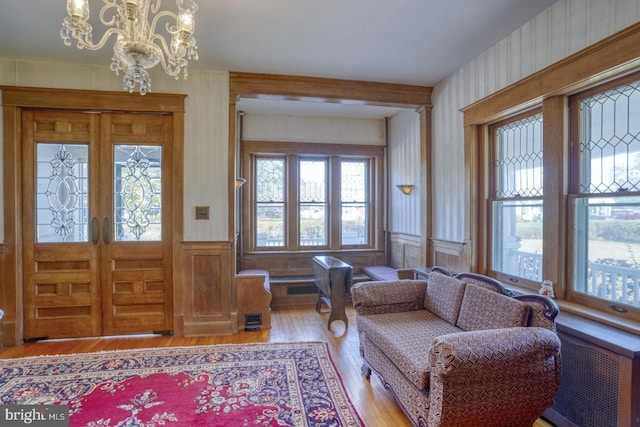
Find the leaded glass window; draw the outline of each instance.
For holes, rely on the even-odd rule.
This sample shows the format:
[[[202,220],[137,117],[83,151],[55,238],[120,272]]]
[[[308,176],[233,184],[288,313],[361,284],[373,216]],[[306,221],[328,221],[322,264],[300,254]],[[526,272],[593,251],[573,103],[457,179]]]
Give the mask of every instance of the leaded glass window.
[[[579,172],[577,185],[573,186],[577,191],[573,196],[574,226],[574,262],[572,290],[578,293],[606,301],[618,310],[625,310],[624,305],[640,307],[640,188],[640,81],[633,81],[615,87],[576,96],[580,110],[575,117],[579,122],[579,154],[573,158]]]
[[[116,241],[162,241],[162,146],[124,145],[115,145],[114,150],[114,234]]]
[[[508,276],[513,283],[520,278],[538,282],[542,280],[543,182],[543,165],[542,114],[538,112],[492,126],[492,157],[494,161],[492,172],[494,185],[492,199],[492,234],[491,239],[492,269]]]
[[[89,238],[88,233],[89,214],[88,207],[89,185],[88,166],[88,145],[79,144],[38,143],[36,149],[37,161],[36,174],[37,178],[36,201],[36,242],[41,243],[68,242],[88,242]]]

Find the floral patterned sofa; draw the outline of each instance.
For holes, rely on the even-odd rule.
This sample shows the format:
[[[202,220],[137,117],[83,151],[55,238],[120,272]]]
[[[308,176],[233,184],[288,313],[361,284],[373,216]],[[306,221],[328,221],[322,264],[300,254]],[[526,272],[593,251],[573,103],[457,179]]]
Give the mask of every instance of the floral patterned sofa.
[[[558,313],[557,304],[551,299],[538,295],[516,295],[492,278],[472,273],[462,273],[455,276],[435,267],[427,281],[409,280],[362,282],[355,285],[351,289],[364,365],[363,370],[368,380],[372,370],[379,375],[384,385],[394,396],[415,426],[492,426],[530,426],[551,405],[560,382],[560,341],[555,332],[555,318]]]

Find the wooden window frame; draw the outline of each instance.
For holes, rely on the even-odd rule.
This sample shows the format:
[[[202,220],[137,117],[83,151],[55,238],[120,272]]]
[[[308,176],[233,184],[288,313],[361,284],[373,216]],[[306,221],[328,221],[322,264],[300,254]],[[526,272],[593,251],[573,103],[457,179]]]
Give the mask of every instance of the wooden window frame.
[[[285,253],[305,251],[339,251],[381,249],[383,245],[381,237],[383,233],[383,181],[384,147],[367,145],[329,144],[318,144],[286,142],[243,141],[241,151],[243,175],[248,179],[242,189],[242,215],[239,236],[245,253]],[[257,247],[256,242],[255,199],[255,159],[261,156],[276,156],[285,159],[286,182],[285,195],[285,245],[276,247]],[[299,176],[298,165],[300,160],[313,159],[314,157],[326,159],[328,163],[328,215],[327,246],[299,246],[298,183]],[[340,231],[341,204],[339,187],[340,183],[340,160],[362,160],[369,159],[368,178],[369,183],[367,199],[369,208],[368,245],[342,245]]]
[[[470,270],[489,274],[489,234],[487,201],[490,193],[488,165],[489,154],[487,150],[489,135],[488,125],[541,104],[543,109],[544,171],[543,185],[544,191],[543,278],[554,281],[556,297],[561,309],[638,334],[640,319],[634,314],[617,312],[609,308],[604,308],[589,301],[574,301],[567,299],[571,264],[571,222],[568,218],[570,164],[569,159],[569,97],[574,94],[622,77],[640,70],[640,57],[636,48],[640,43],[640,22],[535,73],[463,109],[465,148],[465,170],[469,172],[469,180],[465,195],[469,208],[465,217],[465,235],[472,244]]]
[[[488,246],[487,253],[487,270],[490,276],[494,277],[506,283],[515,284],[533,290],[537,290],[539,283],[525,278],[498,271],[493,269],[493,239],[492,237],[494,233],[493,222],[494,211],[493,206],[494,202],[510,200],[516,201],[541,200],[544,206],[544,197],[496,197],[498,183],[496,175],[497,149],[497,144],[496,133],[497,129],[508,124],[542,113],[542,107],[536,107],[536,108],[519,113],[515,115],[487,125],[488,133],[488,141],[486,149],[488,156],[488,164],[486,165],[488,173],[488,187],[489,189],[487,197],[487,242]]]
[[[568,225],[567,242],[573,242],[575,235],[575,210],[574,203],[577,198],[611,197],[635,197],[640,196],[640,191],[617,193],[584,193],[580,191],[581,180],[580,175],[580,128],[581,124],[580,111],[580,105],[581,101],[592,96],[626,84],[640,80],[640,70],[633,73],[614,80],[592,86],[569,97],[570,145],[568,164],[569,171],[568,194],[567,199]],[[573,287],[575,272],[573,268],[569,268],[567,272],[567,300],[575,303],[592,307],[605,312],[613,310],[619,313],[620,305],[614,301],[605,300],[575,291]],[[640,322],[640,308],[624,305],[623,309],[628,310],[625,316]],[[570,266],[574,264],[577,250],[573,244],[567,244],[567,260]]]

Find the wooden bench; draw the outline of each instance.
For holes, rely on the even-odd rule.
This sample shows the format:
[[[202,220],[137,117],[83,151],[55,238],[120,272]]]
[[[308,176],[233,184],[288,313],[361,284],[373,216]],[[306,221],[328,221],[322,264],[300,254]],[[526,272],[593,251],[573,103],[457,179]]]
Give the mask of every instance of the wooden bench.
[[[398,270],[394,268],[386,266],[367,266],[362,268],[362,272],[366,275],[371,278],[372,281],[394,281],[402,279],[413,279],[414,275],[412,270],[406,270],[404,269]]]
[[[258,331],[261,327],[267,329],[271,328],[271,305],[272,295],[270,285],[270,278],[268,270],[243,270],[237,273],[236,278],[237,290],[238,318],[239,328],[247,330]]]

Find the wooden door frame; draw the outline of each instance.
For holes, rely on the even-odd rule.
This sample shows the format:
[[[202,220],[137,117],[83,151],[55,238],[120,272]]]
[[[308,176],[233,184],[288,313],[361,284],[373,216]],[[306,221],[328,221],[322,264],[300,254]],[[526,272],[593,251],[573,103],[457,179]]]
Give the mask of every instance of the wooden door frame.
[[[73,110],[82,111],[104,111],[166,113],[171,114],[173,123],[173,149],[174,167],[172,172],[173,186],[172,200],[174,229],[172,235],[172,262],[178,266],[180,260],[178,249],[183,239],[183,228],[184,124],[184,102],[187,95],[177,94],[159,94],[151,93],[144,96],[115,92],[7,86],[0,86],[2,91],[3,117],[4,233],[4,266],[1,279],[3,285],[0,289],[0,307],[6,312],[0,324],[0,346],[14,346],[22,343],[23,329],[23,279],[22,240],[22,156],[21,113],[24,108]],[[173,294],[174,302],[181,291],[178,268],[173,269]]]

